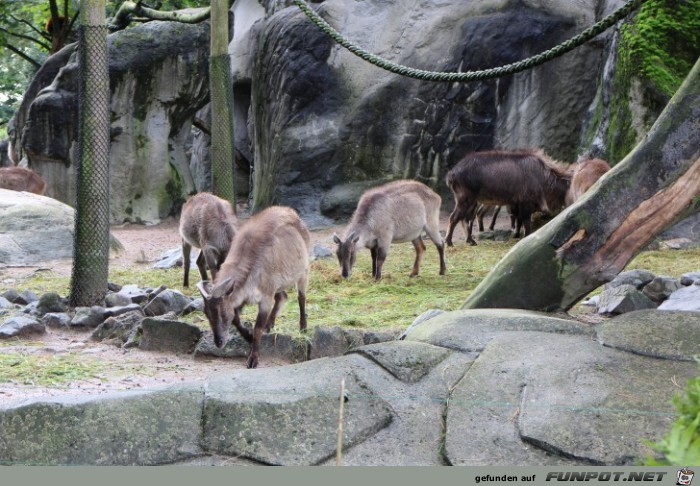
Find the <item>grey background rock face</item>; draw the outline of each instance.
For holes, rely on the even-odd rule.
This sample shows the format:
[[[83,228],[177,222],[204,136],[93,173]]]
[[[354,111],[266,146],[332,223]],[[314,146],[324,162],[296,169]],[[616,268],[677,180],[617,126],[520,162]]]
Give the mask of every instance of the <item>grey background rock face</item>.
[[[156,222],[177,210],[177,205],[194,187],[184,150],[185,142],[189,136],[193,116],[208,100],[208,24],[190,25],[165,22],[150,22],[108,36],[112,123],[110,155],[111,171],[111,221]],[[46,195],[72,205],[75,200],[75,143],[77,135],[77,107],[78,67],[74,44],[52,57],[29,89],[19,113],[13,118],[14,156],[18,161],[22,158],[47,181]]]
[[[258,33],[253,73],[252,111],[255,154],[255,208],[275,202],[294,205],[304,213],[318,205],[321,193],[342,188],[344,184],[365,181],[376,184],[384,176],[416,178],[443,188],[444,173],[467,151],[495,147],[540,146],[561,159],[573,161],[582,119],[594,95],[602,45],[596,43],[535,70],[494,81],[457,84],[421,82],[394,75],[370,65],[332,43],[296,9],[285,9],[265,20]],[[399,63],[430,70],[451,71],[492,67],[512,62],[550,47],[594,22],[597,1],[531,3],[449,1],[428,5],[419,2],[408,9],[402,2],[346,2],[330,0],[323,3],[320,12],[347,38],[360,40],[365,49]],[[337,216],[334,207],[345,203],[324,204],[327,216]]]

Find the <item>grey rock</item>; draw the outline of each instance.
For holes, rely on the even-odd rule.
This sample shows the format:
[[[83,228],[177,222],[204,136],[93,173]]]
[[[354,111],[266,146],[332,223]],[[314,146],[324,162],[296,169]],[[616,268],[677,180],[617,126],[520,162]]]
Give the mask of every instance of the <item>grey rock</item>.
[[[638,354],[664,359],[693,361],[693,356],[700,352],[700,312],[691,312],[652,310],[642,310],[617,316],[601,324],[597,328],[598,339],[604,345]]]
[[[111,292],[113,293],[108,293],[105,297],[105,306],[109,308],[110,307],[115,307],[124,306],[132,304],[132,298],[127,295],[119,293]]]
[[[405,337],[405,341],[418,341],[468,353],[481,351],[493,339],[501,334],[516,331],[526,331],[522,336],[527,336],[527,332],[543,332],[593,336],[589,327],[572,320],[559,318],[543,313],[505,309],[474,309],[445,312],[415,326]]]
[[[71,318],[70,314],[64,313],[47,313],[42,316],[41,322],[47,327],[56,328],[66,328],[70,326]]]
[[[393,341],[398,339],[402,332],[398,329],[394,330],[376,331],[365,331],[363,334],[363,343],[366,345]]]
[[[113,340],[120,345],[127,342],[133,338],[134,334],[144,319],[143,313],[139,311],[132,311],[117,316],[108,318],[95,329],[91,335],[91,339],[96,341]]]
[[[665,240],[660,243],[660,248],[673,250],[677,250],[693,248],[700,246],[700,243],[695,242],[688,238],[675,238],[673,239]]]
[[[700,311],[700,286],[697,281],[694,285],[681,288],[672,293],[667,300],[662,303],[657,309],[662,310],[697,311]]]
[[[19,302],[15,302],[20,299],[20,295],[18,291],[15,289],[10,288],[1,294],[2,297],[6,299],[10,302],[14,304],[16,304]]]
[[[4,297],[0,297],[0,309],[9,309],[14,308],[15,304],[14,304]]]
[[[38,301],[34,301],[30,303],[23,307],[22,312],[30,315],[39,317],[42,315],[41,314],[38,309],[39,307],[39,303]]]
[[[199,312],[204,312],[204,301],[202,297],[198,297],[194,299],[185,307],[181,313],[181,315],[186,315],[190,313],[198,311]]]
[[[444,348],[417,342],[405,342],[395,341],[364,346],[351,351],[365,356],[374,361],[398,379],[405,382],[413,383],[418,381],[426,375],[438,364],[450,355],[450,351]]]
[[[17,296],[13,302],[22,305],[26,305],[30,304],[39,300],[39,296],[33,292],[29,290],[25,290],[20,292]]]
[[[0,458],[11,458],[15,464],[36,464],[38,457],[43,465],[159,465],[200,456],[201,419],[204,397],[202,387],[189,386],[146,392],[123,392],[91,397],[51,397],[39,402],[0,409],[0,426],[4,440],[0,441]]]
[[[94,306],[90,307],[79,307],[75,308],[75,313],[70,323],[70,327],[78,327],[95,328],[100,324],[108,317],[106,308],[99,306]]]
[[[627,284],[622,284],[604,290],[600,297],[597,308],[598,314],[620,314],[637,310],[656,308],[657,304],[647,297],[646,295],[639,291],[635,285]]]
[[[113,317],[132,312],[137,312],[143,315],[143,310],[140,305],[136,304],[127,304],[129,305],[112,307],[104,309],[104,318]]]
[[[146,291],[136,285],[130,284],[122,287],[118,292],[118,293],[127,297],[131,300],[131,302],[139,304],[147,302],[148,298]]]
[[[107,289],[108,287],[108,291],[113,292],[118,292],[121,290],[122,286],[118,284],[112,282],[108,282]]]
[[[215,345],[212,332],[208,330],[204,332],[194,351],[194,356],[208,356],[234,358],[247,357],[250,351],[250,344],[243,339],[239,332],[235,329],[231,329],[229,335],[229,339],[223,348],[219,348]],[[249,322],[247,328],[251,329],[252,327]],[[260,356],[264,359],[264,355]]]
[[[198,327],[194,325],[178,321],[150,318],[145,318],[141,323],[142,335],[139,347],[141,349],[155,351],[168,351],[188,354],[193,352],[202,335],[202,330]]]
[[[334,252],[329,248],[323,245],[319,244],[314,244],[312,250],[312,258],[317,259],[330,258],[334,256]]]
[[[178,247],[164,252],[153,266],[153,268],[166,269],[178,267],[183,267],[183,259],[182,248]],[[194,248],[190,256],[190,268],[197,270],[196,261],[199,254],[199,249]]]
[[[54,199],[26,192],[20,192],[0,189],[0,263],[34,263],[58,259],[72,258],[73,253],[73,230],[75,217],[73,208]],[[110,243],[112,251],[118,252],[122,245],[111,236]],[[21,303],[26,304],[31,302],[25,298]]]
[[[682,275],[681,276],[681,284],[685,286],[693,285],[693,284],[698,282],[699,280],[700,282],[700,271],[697,271],[693,272],[689,272]]]
[[[0,328],[0,339],[5,339],[15,337],[23,337],[35,334],[46,332],[45,326],[34,318],[25,316],[16,316],[5,319]]]
[[[175,289],[166,289],[157,295],[149,302],[144,307],[144,312],[149,316],[157,316],[172,312],[178,315],[182,313],[187,306],[191,303],[192,299]]]
[[[48,313],[65,313],[68,309],[67,301],[61,297],[57,292],[47,292],[42,295],[38,302],[37,312],[41,315]]]
[[[686,218],[675,225],[658,236],[659,240],[666,241],[676,239],[684,239],[689,240],[696,244],[700,244],[700,213],[696,213]]]
[[[588,298],[582,302],[582,305],[597,307],[599,303],[600,299],[600,294],[598,294]]]
[[[490,342],[455,388],[449,402],[460,406],[449,406],[446,424],[445,454],[452,465],[570,465],[578,461],[597,464],[633,465],[636,459],[646,454],[645,440],[657,440],[667,432],[673,419],[674,409],[668,397],[675,393],[675,385],[667,378],[672,375],[681,379],[695,375],[696,365],[685,362],[658,360],[602,347],[585,336],[513,332],[496,338]],[[524,365],[524,342],[527,348],[527,365]]]
[[[658,304],[665,300],[675,291],[682,287],[679,280],[673,277],[667,276],[657,276],[641,290],[642,292],[653,301]]]
[[[603,287],[606,289],[612,288],[624,285],[633,285],[635,288],[640,289],[653,280],[655,276],[653,273],[645,270],[636,269],[628,271],[622,272]]]
[[[260,361],[281,360],[290,363],[302,362],[308,360],[309,346],[304,336],[294,336],[277,333],[270,333],[262,335],[260,345]],[[195,356],[209,356],[235,358],[247,357],[250,352],[250,344],[244,340],[238,331],[231,328],[229,340],[223,348],[216,348],[211,331],[205,331],[194,352]],[[252,328],[249,322],[247,327]]]
[[[345,380],[348,400],[345,406],[343,431],[344,447],[361,442],[386,427],[393,420],[390,406],[379,396],[366,393],[366,384],[353,373],[347,373],[323,360],[303,364],[282,367],[258,369],[254,372],[238,373],[210,381],[202,421],[204,428],[201,446],[214,453],[247,458],[274,465],[313,465],[333,456],[336,449],[336,434],[328,432],[337,428],[337,413],[341,379]]]
[[[364,345],[363,332],[359,330],[351,329],[346,329],[336,326],[328,328],[326,327],[317,327],[313,329],[313,335],[311,339],[311,347],[309,359],[315,359],[325,357],[339,356],[344,354],[350,350],[358,347]]]

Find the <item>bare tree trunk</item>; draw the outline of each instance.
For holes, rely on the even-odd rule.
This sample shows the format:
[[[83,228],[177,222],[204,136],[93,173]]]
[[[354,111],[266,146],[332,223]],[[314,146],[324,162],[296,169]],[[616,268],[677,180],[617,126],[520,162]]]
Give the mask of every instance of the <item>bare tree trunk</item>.
[[[105,0],[81,0],[81,31],[79,45],[80,67],[79,96],[79,132],[78,136],[79,152],[77,170],[77,199],[76,203],[73,260],[70,301],[72,306],[91,306],[100,303],[106,294],[108,281],[109,235],[109,161],[110,97],[105,18]]]
[[[686,215],[700,211],[700,58],[641,143],[595,185],[583,199],[564,211],[547,225],[519,243],[504,257],[468,298],[462,308],[516,308],[548,311],[561,309],[567,310],[591,291],[613,278],[658,234]]]
[[[231,202],[236,211],[234,171],[233,167],[234,159],[233,93],[230,60],[228,54],[229,32],[229,17],[228,0],[211,0],[211,24],[210,85],[211,107],[211,163],[213,192],[218,196]]]

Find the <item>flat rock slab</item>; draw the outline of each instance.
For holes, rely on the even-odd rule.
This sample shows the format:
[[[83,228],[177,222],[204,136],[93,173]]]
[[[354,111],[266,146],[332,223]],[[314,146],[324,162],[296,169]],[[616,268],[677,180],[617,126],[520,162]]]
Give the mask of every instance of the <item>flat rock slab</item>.
[[[0,339],[5,339],[15,337],[21,337],[33,334],[44,333],[46,332],[45,325],[32,317],[26,316],[15,316],[6,319],[3,323],[0,323]]]
[[[389,372],[399,380],[410,383],[415,383],[425,376],[438,364],[451,354],[449,350],[432,345],[416,342],[409,342],[393,341],[391,342],[374,344],[361,347],[352,352],[361,354],[374,361]]]
[[[388,425],[392,418],[391,408],[383,399],[367,393],[367,386],[353,372],[331,364],[330,359],[321,359],[310,362],[282,367],[240,371],[223,378],[212,380],[209,384],[203,419],[203,446],[208,452],[251,459],[273,465],[314,465],[334,455],[336,450],[341,378],[345,379],[346,399],[344,406],[343,448],[348,447],[373,435]]]
[[[465,352],[481,351],[495,336],[505,332],[524,331],[592,335],[593,331],[587,326],[572,320],[558,318],[542,313],[508,309],[476,309],[472,310],[462,310],[442,313],[411,328],[403,338],[408,341],[417,341]]]
[[[586,336],[527,332],[513,332],[493,339],[456,387],[450,401],[447,417],[446,454],[451,463],[457,465],[542,465],[566,463],[631,465],[648,451],[643,440],[658,440],[667,432],[675,418],[675,410],[670,399],[678,390],[668,377],[675,376],[682,382],[696,374],[696,364],[654,359],[603,347]]]
[[[189,353],[193,352],[203,333],[201,329],[194,325],[174,320],[161,319],[155,318],[145,318],[141,323],[142,335],[139,347],[144,350],[159,351],[169,351],[177,353]]]
[[[597,333],[599,341],[606,346],[648,356],[665,359],[693,361],[693,356],[700,353],[700,312],[665,311],[655,310],[642,310],[618,316],[598,326]]]
[[[127,392],[110,394],[95,398],[56,397],[49,400],[0,409],[0,464],[87,465],[154,465],[168,463],[201,455],[199,444],[204,393],[203,389],[190,386],[151,392]]]

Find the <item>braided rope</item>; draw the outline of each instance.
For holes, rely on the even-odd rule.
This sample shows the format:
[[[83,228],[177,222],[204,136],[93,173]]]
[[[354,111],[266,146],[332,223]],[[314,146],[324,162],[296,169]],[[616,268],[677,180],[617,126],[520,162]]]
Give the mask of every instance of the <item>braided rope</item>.
[[[630,0],[625,5],[574,37],[548,50],[523,60],[503,66],[484,70],[463,72],[441,72],[421,70],[398,64],[392,62],[369,52],[354,44],[344,37],[322,18],[303,0],[294,0],[294,2],[310,20],[337,43],[364,60],[381,68],[396,74],[422,80],[450,82],[467,82],[494,78],[523,71],[544,63],[570,51],[598,35],[638,8],[645,0]]]

